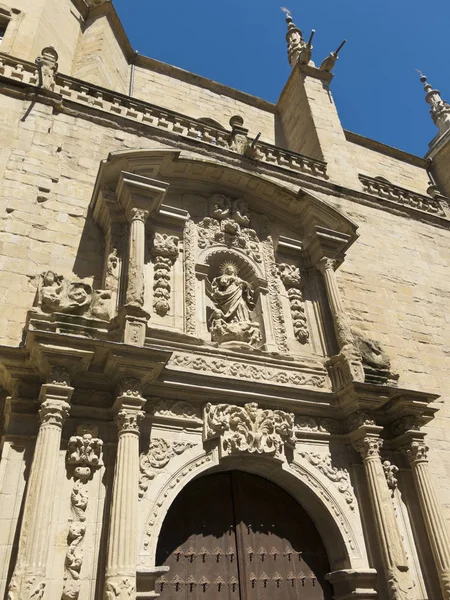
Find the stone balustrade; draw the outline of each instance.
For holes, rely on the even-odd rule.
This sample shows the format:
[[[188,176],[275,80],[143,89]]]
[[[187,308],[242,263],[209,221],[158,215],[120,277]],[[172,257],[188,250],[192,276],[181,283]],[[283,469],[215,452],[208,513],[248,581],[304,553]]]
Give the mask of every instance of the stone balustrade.
[[[203,122],[131,97],[101,88],[58,73],[55,78],[54,92],[65,100],[92,107],[98,110],[182,136],[203,144],[211,145],[235,153],[231,148],[231,130],[217,128]],[[327,179],[326,163],[262,142],[256,142],[252,148],[253,152],[243,154],[257,162],[262,162],[318,178]],[[18,81],[30,86],[39,86],[39,78],[36,64],[0,54],[0,76]]]
[[[438,198],[422,195],[395,185],[377,178],[373,178],[360,174],[359,178],[363,186],[365,192],[398,204],[428,213],[443,217],[449,216],[446,212],[444,204]]]

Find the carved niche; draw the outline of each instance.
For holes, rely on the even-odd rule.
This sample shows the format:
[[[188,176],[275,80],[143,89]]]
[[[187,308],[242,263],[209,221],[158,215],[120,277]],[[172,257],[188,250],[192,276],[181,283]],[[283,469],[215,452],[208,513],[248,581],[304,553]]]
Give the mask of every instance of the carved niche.
[[[229,342],[238,342],[258,349],[262,344],[262,338],[259,324],[254,320],[253,311],[256,303],[255,290],[251,284],[240,277],[238,263],[227,261],[220,266],[220,273],[209,282],[208,291],[213,307],[210,316],[210,328],[212,341],[221,344]]]
[[[56,313],[63,313],[73,315],[89,317],[108,321],[111,317],[111,300],[112,296],[110,290],[94,290],[91,285],[78,281],[70,281],[50,270],[41,275],[38,293],[38,301],[37,305],[38,309],[47,314]]]
[[[281,410],[262,409],[255,403],[249,403],[242,406],[223,404],[213,405],[209,402],[204,408],[204,441],[219,439],[219,449],[221,456],[225,456],[243,453],[254,454],[264,454],[280,460],[284,460],[286,447],[293,447],[295,443],[294,434],[294,415]]]

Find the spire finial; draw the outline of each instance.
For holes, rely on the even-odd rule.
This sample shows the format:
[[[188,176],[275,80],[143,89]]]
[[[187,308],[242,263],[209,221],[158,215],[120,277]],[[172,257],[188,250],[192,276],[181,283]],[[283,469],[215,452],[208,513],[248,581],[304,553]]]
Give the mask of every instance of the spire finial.
[[[282,12],[286,15],[287,30],[286,39],[288,46],[288,56],[289,64],[293,67],[297,62],[299,56],[304,46],[306,45],[303,39],[302,32],[299,28],[297,28],[293,21],[292,15],[289,9],[285,7],[281,7]]]
[[[425,93],[426,93],[425,100],[431,107],[430,112],[433,121],[438,128],[440,134],[442,134],[450,129],[450,105],[442,99],[439,90],[435,90],[428,81],[426,76],[419,70],[415,69],[420,74],[420,80],[423,84]]]

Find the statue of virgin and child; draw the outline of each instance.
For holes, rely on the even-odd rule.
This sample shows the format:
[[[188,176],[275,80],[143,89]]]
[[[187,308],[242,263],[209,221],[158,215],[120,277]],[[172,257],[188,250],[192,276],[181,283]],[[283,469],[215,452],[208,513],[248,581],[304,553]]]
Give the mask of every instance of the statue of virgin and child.
[[[212,340],[221,344],[228,342],[236,342],[254,347],[261,347],[261,334],[259,326],[252,316],[252,312],[255,307],[255,294],[251,284],[239,277],[237,264],[230,262],[222,264],[219,275],[213,279],[210,286],[209,294],[214,306],[210,321],[211,327]]]

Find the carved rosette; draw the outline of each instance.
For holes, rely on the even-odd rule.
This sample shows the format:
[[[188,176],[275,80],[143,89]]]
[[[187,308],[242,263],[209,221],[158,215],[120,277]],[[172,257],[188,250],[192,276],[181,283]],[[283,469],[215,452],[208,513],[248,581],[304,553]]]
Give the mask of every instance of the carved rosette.
[[[302,290],[302,282],[299,269],[293,265],[282,263],[278,265],[278,271],[281,279],[288,293],[295,338],[302,344],[306,344],[309,339],[309,334]]]
[[[284,459],[286,445],[291,447],[295,444],[294,435],[294,415],[280,410],[260,409],[256,403],[251,403],[239,406],[225,404],[213,405],[209,402],[204,408],[204,440],[206,441],[217,438],[220,440],[220,452],[222,456],[244,453],[257,454],[265,454],[280,460]]]
[[[75,600],[79,597],[80,587],[80,575],[83,559],[82,543],[86,532],[85,520],[88,503],[88,482],[92,476],[93,470],[103,466],[102,453],[103,441],[93,436],[91,432],[85,431],[80,435],[72,436],[69,441],[66,457],[66,466],[74,466],[74,484],[71,495],[72,522],[70,526],[67,539],[69,547],[66,554],[65,563],[64,583],[62,595],[62,600]]]
[[[154,237],[151,253],[153,258],[154,266],[153,301],[153,309],[159,316],[163,317],[169,312],[170,306],[169,302],[171,291],[171,286],[170,282],[171,276],[171,269],[177,258],[179,253],[178,245],[179,241],[178,237],[165,234],[156,233]]]
[[[149,486],[149,481],[155,478],[159,470],[163,469],[170,461],[174,457],[180,455],[197,444],[185,441],[178,441],[170,442],[163,438],[155,438],[151,440],[147,453],[141,454],[140,459],[139,499],[141,500]]]
[[[355,498],[353,492],[348,471],[344,469],[335,468],[332,464],[332,458],[330,452],[323,455],[314,452],[300,451],[299,454],[315,467],[332,482],[335,483],[339,491],[344,497],[351,510],[355,508],[354,502]]]

